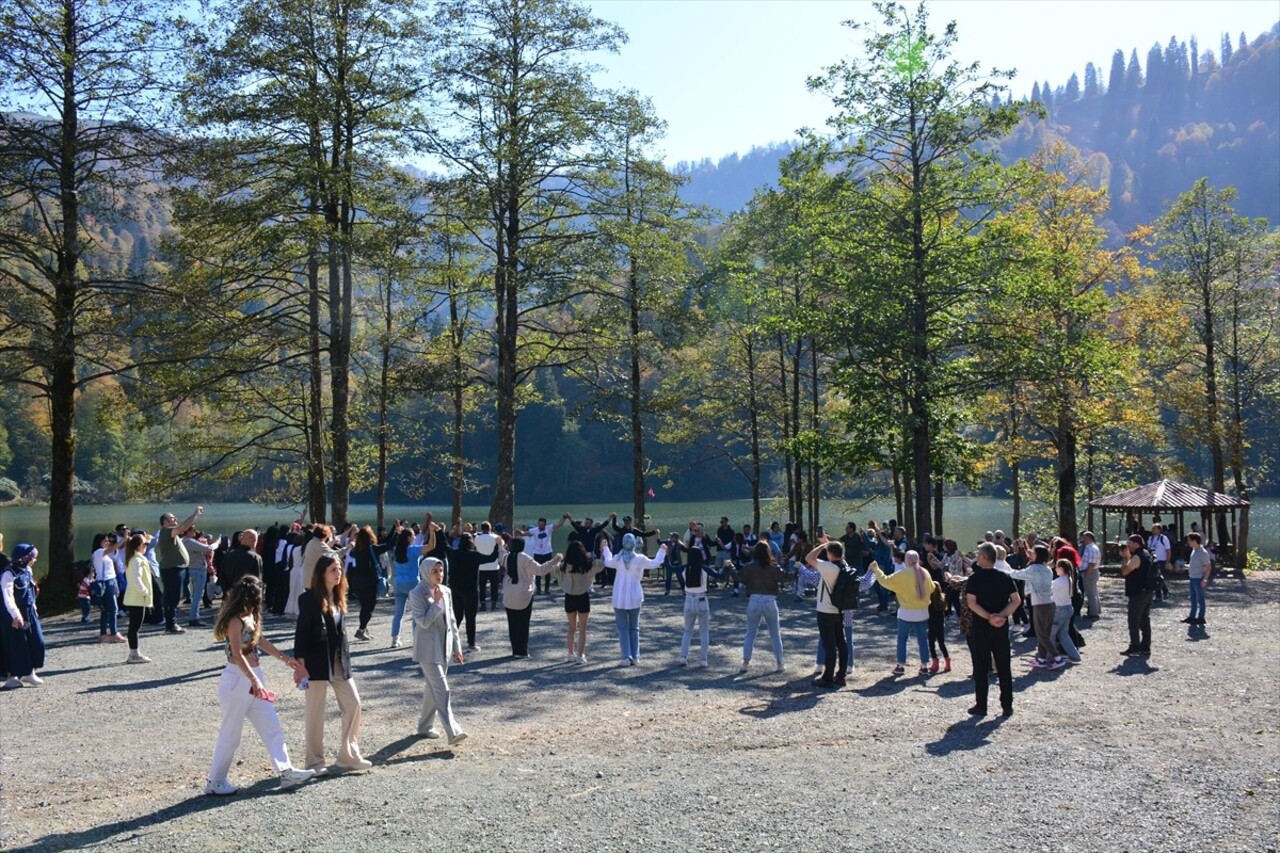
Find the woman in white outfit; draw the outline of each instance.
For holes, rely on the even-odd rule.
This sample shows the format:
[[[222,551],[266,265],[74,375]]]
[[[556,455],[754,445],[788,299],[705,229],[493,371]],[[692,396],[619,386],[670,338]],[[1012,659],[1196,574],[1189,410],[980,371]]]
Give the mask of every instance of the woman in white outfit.
[[[632,666],[638,663],[639,614],[644,598],[641,582],[645,570],[662,567],[666,552],[665,545],[661,546],[653,559],[635,552],[637,541],[633,533],[625,533],[621,540],[621,551],[615,556],[611,551],[606,541],[602,546],[604,567],[615,569],[616,574],[613,587],[612,598],[620,646],[619,666]],[[655,531],[660,539],[660,531]]]
[[[464,660],[454,612],[452,592],[444,583],[444,565],[437,557],[422,558],[419,568],[420,582],[409,594],[408,607],[414,628],[412,657],[422,668],[424,679],[422,706],[418,724],[418,735],[429,738],[440,738],[443,733],[433,725],[438,714],[451,747],[468,737],[457,723],[452,710],[447,674],[450,660],[461,665]]]
[[[290,553],[290,562],[287,597],[283,614],[296,619],[299,613],[298,604],[299,597],[305,589],[307,580],[305,574],[304,563],[305,547],[309,540],[309,534],[305,531],[296,535],[298,540]]]
[[[221,724],[204,793],[222,796],[234,794],[238,790],[227,778],[241,739],[246,719],[253,725],[267,748],[273,766],[280,777],[280,790],[294,788],[313,777],[313,771],[294,769],[288,757],[283,728],[274,706],[275,694],[265,687],[259,661],[260,651],[279,659],[292,669],[297,667],[297,661],[287,656],[261,635],[262,603],[262,584],[256,576],[247,575],[226,593],[214,627],[214,640],[226,642],[227,663],[218,683],[218,700],[222,710]]]

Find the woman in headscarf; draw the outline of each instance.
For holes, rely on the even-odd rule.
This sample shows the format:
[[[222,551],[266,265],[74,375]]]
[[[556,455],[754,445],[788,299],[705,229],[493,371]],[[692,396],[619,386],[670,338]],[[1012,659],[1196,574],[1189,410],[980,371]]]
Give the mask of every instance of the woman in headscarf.
[[[619,666],[632,666],[638,663],[639,614],[644,598],[641,582],[645,570],[661,567],[666,551],[665,545],[660,546],[654,559],[635,552],[637,541],[635,534],[627,533],[621,537],[621,551],[616,555],[612,553],[607,543],[603,544],[603,564],[616,572],[612,596],[620,647]],[[660,538],[660,531],[655,531]]]
[[[544,576],[557,569],[563,560],[563,555],[558,553],[545,563],[539,563],[524,551],[524,538],[512,538],[504,564],[502,590],[504,607],[506,611],[513,656],[520,659],[529,658],[528,641],[533,598],[535,590],[535,578]]]
[[[12,558],[0,571],[0,589],[5,611],[0,621],[9,679],[4,687],[17,687],[22,685],[37,687],[44,683],[36,671],[45,665],[45,643],[36,606],[37,589],[31,569],[38,557],[38,550],[30,544],[21,543],[14,549]]]
[[[422,702],[417,731],[420,736],[439,739],[443,733],[433,725],[438,714],[451,747],[468,737],[454,719],[447,676],[450,659],[461,665],[464,660],[453,607],[452,592],[444,583],[444,564],[435,557],[424,557],[420,564],[420,582],[409,594],[408,609],[414,626],[413,645],[413,658],[422,668],[424,679]]]

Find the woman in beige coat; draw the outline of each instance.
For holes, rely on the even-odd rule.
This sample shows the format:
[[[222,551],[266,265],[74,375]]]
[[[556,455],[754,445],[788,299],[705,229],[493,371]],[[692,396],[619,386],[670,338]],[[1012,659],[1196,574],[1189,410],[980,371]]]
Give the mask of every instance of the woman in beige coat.
[[[444,568],[442,561],[432,557],[424,557],[419,564],[420,583],[409,593],[407,605],[414,625],[412,658],[422,667],[424,678],[422,706],[418,726],[418,734],[428,738],[439,738],[443,734],[434,726],[436,715],[440,716],[451,747],[468,737],[454,718],[447,675],[450,658],[459,665],[464,661],[454,613],[451,589],[443,584]]]

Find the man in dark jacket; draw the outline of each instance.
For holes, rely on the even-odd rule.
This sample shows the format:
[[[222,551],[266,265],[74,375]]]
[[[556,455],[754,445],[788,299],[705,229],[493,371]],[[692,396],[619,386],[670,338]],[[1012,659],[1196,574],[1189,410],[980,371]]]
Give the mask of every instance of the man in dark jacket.
[[[224,555],[219,575],[219,581],[224,591],[229,591],[241,577],[251,574],[263,579],[263,566],[262,557],[255,551],[258,535],[256,530],[249,529],[241,532],[235,545]]]

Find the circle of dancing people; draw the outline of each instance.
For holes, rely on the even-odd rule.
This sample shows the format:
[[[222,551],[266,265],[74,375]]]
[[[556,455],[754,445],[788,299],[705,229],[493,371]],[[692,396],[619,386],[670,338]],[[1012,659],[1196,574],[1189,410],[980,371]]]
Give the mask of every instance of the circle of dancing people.
[[[971,654],[975,717],[988,714],[989,681],[995,675],[1002,715],[1013,714],[1012,640],[1035,638],[1031,670],[1054,671],[1081,661],[1085,641],[1076,624],[1102,617],[1098,580],[1104,556],[1092,532],[1082,533],[1078,548],[1064,538],[1011,537],[989,531],[968,557],[954,540],[924,534],[915,548],[897,522],[848,523],[839,539],[775,522],[760,535],[749,524],[736,531],[723,516],[713,534],[694,518],[680,534],[637,528],[630,516],[575,520],[568,512],[549,526],[546,517],[508,534],[502,524],[455,524],[448,531],[427,512],[421,524],[397,520],[390,530],[295,523],[223,537],[206,536],[197,529],[203,507],[182,521],[165,512],[155,533],[122,525],[97,537],[79,585],[80,623],[90,624],[93,604],[99,607],[99,643],[128,643],[127,664],[152,663],[139,646],[144,623],[178,635],[180,606],[189,605],[187,627],[204,627],[200,612],[222,597],[211,626],[227,660],[216,690],[222,716],[204,793],[223,797],[239,790],[228,777],[247,720],[260,736],[284,790],[325,774],[363,772],[373,765],[360,751],[361,702],[351,663],[351,642],[374,642],[370,621],[381,598],[392,599],[389,647],[400,648],[407,632],[413,660],[424,674],[417,735],[456,746],[468,737],[454,713],[448,670],[477,651],[477,613],[503,606],[512,658],[529,660],[533,603],[560,586],[566,619],[565,663],[584,665],[592,600],[609,596],[616,626],[619,668],[641,664],[641,615],[648,586],[683,595],[683,628],[675,659],[677,667],[709,666],[712,590],[747,599],[739,674],[749,673],[761,624],[767,630],[776,673],[786,672],[779,599],[813,597],[817,639],[813,686],[839,690],[855,670],[854,613],[866,593],[874,615],[894,619],[897,654],[888,678],[910,677],[909,646],[918,658],[917,678],[952,672],[946,621],[952,617]],[[1116,543],[1130,640],[1123,656],[1151,655],[1151,603],[1169,593],[1165,577],[1178,553],[1190,586],[1189,630],[1204,630],[1205,592],[1214,569],[1214,555],[1194,528],[1174,547],[1159,524]],[[37,608],[36,547],[21,543],[6,557],[0,534],[0,595],[8,617],[0,620],[0,661],[5,688],[40,687],[46,651]],[[304,698],[305,761],[301,769],[290,763],[276,701],[261,665],[264,654],[283,662]],[[323,724],[330,691],[340,712],[340,738],[333,765],[326,761]],[[295,618],[292,655],[262,634],[269,615]],[[565,524],[570,528],[565,554],[552,551],[552,535]],[[358,609],[354,631],[348,632],[349,599]],[[118,633],[120,609],[127,613],[127,634]]]

